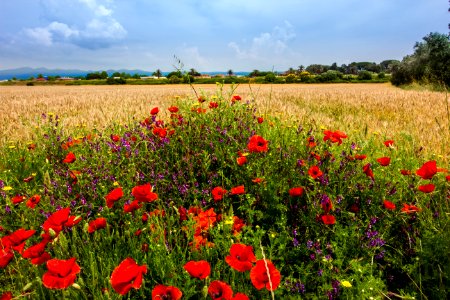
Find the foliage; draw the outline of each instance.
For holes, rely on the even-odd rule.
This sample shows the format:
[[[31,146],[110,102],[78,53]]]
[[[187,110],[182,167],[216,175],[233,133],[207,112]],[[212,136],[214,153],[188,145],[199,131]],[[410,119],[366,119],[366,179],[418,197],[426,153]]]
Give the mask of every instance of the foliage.
[[[368,71],[362,71],[358,73],[358,80],[372,80],[372,73]]]

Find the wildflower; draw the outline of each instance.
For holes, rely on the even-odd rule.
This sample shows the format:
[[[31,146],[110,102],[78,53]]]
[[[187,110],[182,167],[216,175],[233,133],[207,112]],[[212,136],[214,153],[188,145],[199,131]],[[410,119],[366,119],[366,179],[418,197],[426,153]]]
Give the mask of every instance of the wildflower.
[[[448,175],[444,178],[446,178],[446,181],[450,182],[450,175]]]
[[[240,166],[245,165],[243,164],[247,163],[247,159],[246,156],[239,156],[237,159],[237,164]]]
[[[164,139],[167,135],[167,128],[165,128],[155,127],[152,131],[152,133],[156,136],[157,136],[162,139],[163,137]]]
[[[392,140],[386,140],[384,143],[385,146],[388,147],[392,147],[394,143],[394,141]]]
[[[152,293],[152,300],[163,300],[161,299],[177,300],[181,299],[182,295],[182,292],[177,288],[173,286],[168,286],[161,284],[159,284],[153,288]]]
[[[416,171],[416,174],[422,178],[423,179],[432,179],[433,177],[437,172],[437,170],[436,161],[429,161],[425,163]]]
[[[396,207],[394,203],[390,201],[386,200],[384,200],[383,203],[383,205],[386,209],[391,210],[395,210]]]
[[[369,163],[363,166],[363,172],[369,177],[373,180],[374,180],[374,175],[372,170],[371,167],[370,163]]]
[[[25,246],[25,242],[37,231],[35,230],[28,230],[21,228],[8,235],[1,238],[0,241],[0,246],[4,249],[12,249],[20,253],[22,253]]]
[[[251,269],[250,274],[250,278],[252,283],[255,288],[259,290],[265,287],[267,290],[272,291],[276,290],[280,284],[281,278],[280,272],[277,270],[273,263],[269,260],[264,260],[262,259],[257,261],[255,266]]]
[[[73,152],[69,152],[66,156],[64,160],[62,161],[65,163],[73,163],[76,159],[76,158]]]
[[[108,208],[112,208],[115,202],[119,200],[124,196],[123,191],[121,187],[119,187],[112,190],[112,191],[105,196],[106,202]]]
[[[46,264],[48,271],[43,275],[42,280],[44,286],[50,289],[65,289],[74,283],[76,276],[81,270],[79,266],[76,262],[76,258],[74,257],[67,260],[53,259],[47,261]]]
[[[263,117],[258,117],[257,120],[258,123],[260,124],[264,122],[264,121]]]
[[[201,103],[205,102],[206,101],[205,97],[201,96],[198,97],[198,102]]]
[[[418,211],[422,210],[414,205],[410,205],[406,203],[404,203],[402,208],[401,211],[406,213],[409,214],[416,212],[420,212]]]
[[[12,190],[12,187],[10,186],[5,186],[1,189],[4,191],[8,191]]]
[[[234,104],[234,102],[242,100],[242,98],[238,95],[233,95],[231,100]]]
[[[308,170],[308,174],[314,179],[315,179],[323,175],[323,173],[319,168],[318,166],[313,166]]]
[[[236,293],[234,297],[230,300],[249,300],[249,298],[246,294],[240,293]]]
[[[210,274],[211,270],[210,265],[207,261],[203,260],[199,260],[201,261],[190,261],[184,265],[184,269],[188,272],[191,277],[200,278],[198,279],[203,279],[207,278]]]
[[[154,116],[158,114],[159,112],[159,108],[157,107],[153,107],[155,108],[151,109],[150,114]]]
[[[4,292],[0,297],[0,300],[11,300],[13,297],[13,295],[11,291],[6,291],[8,292]]]
[[[380,157],[382,158],[378,158],[377,161],[381,166],[388,166],[390,164],[390,160],[392,160],[388,157]]]
[[[111,134],[111,136],[110,136],[112,141],[116,143],[120,141],[120,136]]]
[[[106,227],[107,223],[106,219],[101,217],[91,221],[90,223],[89,221],[88,232],[91,233],[92,233],[98,230]]]
[[[232,231],[233,235],[237,235],[242,229],[245,225],[244,220],[243,220],[236,216],[233,216],[233,224]]]
[[[26,199],[26,197],[22,195],[17,195],[12,198],[11,199],[12,203],[14,204],[18,204],[22,202]]]
[[[240,272],[248,271],[252,268],[253,264],[256,260],[256,258],[253,251],[253,247],[242,244],[233,244],[230,249],[230,255],[225,258],[226,263],[232,268]]]
[[[434,191],[435,189],[435,185],[433,184],[428,184],[424,185],[420,185],[418,188],[418,190],[424,193],[430,193]]]
[[[45,252],[45,249],[50,240],[50,237],[44,237],[44,239],[40,242],[28,248],[22,253],[22,257],[31,259],[31,263],[35,265],[39,265],[42,264],[52,258],[49,254],[50,253]]]
[[[121,295],[127,294],[131,289],[131,288],[138,289],[141,287],[143,279],[143,274],[147,274],[147,266],[145,265],[139,266],[133,258],[128,257],[119,264],[113,271],[110,278],[110,282],[114,290]]]
[[[250,139],[248,144],[247,146],[248,150],[252,153],[257,152],[267,152],[268,150],[268,141],[258,135],[253,135]]]
[[[14,257],[14,253],[13,253],[12,249],[8,248],[4,248],[0,247],[0,269],[5,268]]]
[[[153,187],[149,184],[146,184],[142,185],[133,187],[132,192],[132,194],[138,202],[152,202],[158,199],[158,195],[157,194],[152,192],[153,191]]]
[[[367,158],[367,155],[361,154],[355,154],[355,159],[359,160],[363,160]]]
[[[227,190],[226,190],[221,187],[214,187],[211,192],[214,200],[216,202],[222,200],[224,195],[227,193]]]
[[[128,204],[126,202],[124,205],[124,209],[125,213],[128,213],[133,212],[138,209],[142,207],[142,203],[141,205],[138,200],[135,200]]]
[[[233,187],[231,190],[231,195],[238,195],[245,194],[245,190],[244,185],[240,185],[240,186]]]
[[[326,225],[331,225],[335,224],[336,221],[334,216],[332,215],[325,214],[320,217],[321,221]]]
[[[344,280],[340,282],[342,286],[348,288],[352,287],[352,285],[348,280]]]
[[[294,187],[289,190],[289,195],[292,197],[299,197],[304,193],[304,189],[301,187]]]
[[[402,169],[401,168],[400,172],[402,175],[407,176],[412,174],[412,172],[410,170]]]
[[[177,113],[179,111],[178,107],[174,106],[171,106],[168,108],[169,112],[173,113]]]
[[[260,178],[256,178],[251,180],[253,181],[251,182],[259,184],[262,182],[263,182],[264,179]]]
[[[329,140],[333,143],[338,143],[338,145],[341,145],[343,140],[341,139],[349,137],[343,132],[338,130],[333,132],[332,132],[329,130],[325,130],[324,132],[324,136],[323,140],[325,141]]]
[[[41,198],[40,195],[33,195],[33,196],[29,198],[26,204],[29,208],[33,208],[33,210],[38,203],[39,203]]]
[[[217,108],[218,107],[218,103],[213,101],[209,103],[209,108],[212,109]]]
[[[210,297],[214,300],[231,300],[233,292],[230,286],[224,282],[217,280],[216,280],[212,282],[211,283],[208,288],[208,293]]]

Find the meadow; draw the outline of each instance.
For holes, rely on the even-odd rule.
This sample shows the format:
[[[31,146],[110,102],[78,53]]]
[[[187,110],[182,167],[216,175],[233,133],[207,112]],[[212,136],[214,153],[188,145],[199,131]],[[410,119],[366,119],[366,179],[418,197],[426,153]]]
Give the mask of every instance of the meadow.
[[[449,104],[445,93],[425,91],[406,91],[387,84],[273,85],[215,85],[125,86],[65,86],[1,87],[0,194],[0,299],[24,298],[35,299],[261,299],[443,299],[450,297],[450,204],[450,127]]]

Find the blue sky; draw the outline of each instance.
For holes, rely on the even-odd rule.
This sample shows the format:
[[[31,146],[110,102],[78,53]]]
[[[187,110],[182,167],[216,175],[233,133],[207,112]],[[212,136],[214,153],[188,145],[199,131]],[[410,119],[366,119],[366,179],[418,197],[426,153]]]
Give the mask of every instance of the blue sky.
[[[0,0],[0,69],[24,67],[72,68],[96,70],[119,68],[172,71],[176,55],[184,64],[185,69],[195,68],[199,71],[250,71],[254,69],[283,71],[301,65],[343,63],[347,64],[353,61],[372,61],[378,63],[386,59],[401,59],[406,55],[412,53],[414,44],[430,32],[447,33],[449,20],[448,1],[441,0],[201,0]]]

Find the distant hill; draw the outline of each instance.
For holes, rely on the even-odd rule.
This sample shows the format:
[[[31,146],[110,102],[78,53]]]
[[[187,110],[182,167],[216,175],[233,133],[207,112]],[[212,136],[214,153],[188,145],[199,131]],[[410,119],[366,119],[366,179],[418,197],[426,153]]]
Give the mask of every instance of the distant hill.
[[[42,74],[44,76],[65,76],[69,77],[86,76],[86,74],[96,72],[100,72],[104,70],[90,70],[68,69],[58,69],[36,68],[23,67],[14,69],[0,70],[0,80],[6,80],[14,78],[21,79],[27,79],[31,77],[37,77],[38,74]],[[127,73],[133,75],[133,74],[146,75],[151,76],[154,71],[148,71],[136,69],[118,69],[116,70],[110,69],[105,71],[110,75],[116,72],[123,73],[121,72]],[[203,72],[203,74],[216,75],[227,75],[227,72],[216,71],[218,72]],[[245,76],[249,74],[249,72],[236,72],[233,74],[240,76]],[[162,71],[163,75],[167,75],[170,72],[163,72]]]

